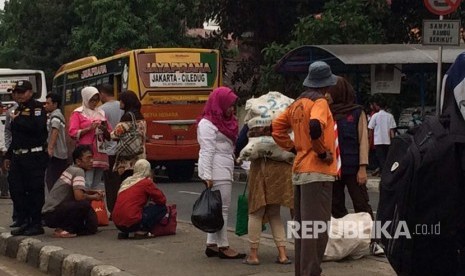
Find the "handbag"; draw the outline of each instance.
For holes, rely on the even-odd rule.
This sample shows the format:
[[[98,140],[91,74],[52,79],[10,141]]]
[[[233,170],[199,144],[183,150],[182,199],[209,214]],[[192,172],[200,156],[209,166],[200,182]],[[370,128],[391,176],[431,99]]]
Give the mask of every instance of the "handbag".
[[[129,113],[131,117],[132,121],[129,128],[125,133],[121,135],[116,146],[116,155],[119,157],[133,157],[138,155],[143,152],[143,138],[137,129],[137,125],[134,114],[130,111]]]
[[[164,218],[157,224],[152,228],[151,233],[155,236],[161,236],[172,235],[176,234],[177,220],[177,213],[176,204],[170,204],[172,205],[167,205],[167,212]]]
[[[91,205],[97,216],[98,224],[100,226],[108,226],[109,224],[109,219],[105,204],[103,200],[98,201],[96,200],[92,200],[91,203]]]

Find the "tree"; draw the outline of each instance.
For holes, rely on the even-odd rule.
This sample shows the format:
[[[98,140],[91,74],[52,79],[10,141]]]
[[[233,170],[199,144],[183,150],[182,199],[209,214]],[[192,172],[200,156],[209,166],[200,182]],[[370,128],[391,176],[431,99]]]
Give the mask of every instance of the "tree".
[[[75,16],[73,12],[73,0],[11,0],[5,2],[4,11],[0,18],[0,67],[25,68],[41,69],[45,71],[50,84],[52,74],[63,62],[72,58],[67,44],[71,33],[71,29],[75,24]]]
[[[384,0],[347,0],[343,1],[337,0],[331,0],[325,4],[321,14],[305,16],[299,19],[292,32],[292,40],[286,44],[281,44],[274,42],[263,50],[265,64],[262,65],[260,73],[261,77],[258,87],[259,91],[280,90],[291,90],[296,94],[301,88],[301,80],[297,79],[286,83],[281,76],[274,73],[273,68],[275,63],[289,51],[301,45],[324,44],[357,44],[380,43],[385,42],[385,36],[382,23],[389,14],[388,6]],[[285,83],[290,87],[284,87]]]
[[[104,57],[113,54],[115,50],[122,48],[132,49],[150,47],[191,46],[194,42],[185,36],[186,28],[191,21],[201,21],[197,19],[186,18],[186,14],[195,9],[196,1],[181,1],[145,0],[130,1],[122,0],[102,0],[98,1],[86,0],[76,0],[76,12],[82,23],[74,28],[71,43],[73,50],[81,56],[94,55]]]

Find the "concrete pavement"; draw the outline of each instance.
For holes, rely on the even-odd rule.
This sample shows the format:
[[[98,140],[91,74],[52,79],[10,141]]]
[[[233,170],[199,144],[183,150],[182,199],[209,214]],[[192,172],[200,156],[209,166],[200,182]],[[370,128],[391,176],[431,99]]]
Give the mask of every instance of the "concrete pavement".
[[[240,260],[223,260],[216,258],[208,258],[203,254],[205,241],[205,234],[192,226],[189,222],[178,221],[177,235],[143,240],[116,240],[117,230],[113,225],[101,228],[97,235],[67,239],[56,239],[51,236],[53,229],[46,228],[46,234],[31,238],[19,237],[12,237],[8,234],[9,230],[8,226],[11,222],[11,201],[7,199],[0,199],[0,230],[5,233],[0,236],[0,254],[25,262],[51,275],[112,275],[116,276],[131,275],[168,275],[172,276],[193,275],[294,275],[294,266],[274,264],[277,254],[273,241],[268,238],[263,238],[260,250],[261,266],[250,266],[242,264]],[[385,258],[368,257],[360,260],[323,263],[324,275],[396,275],[393,271]],[[248,246],[246,237],[238,237],[231,231],[229,237],[231,246],[245,252]],[[293,244],[289,243],[288,249],[289,257],[293,259]]]

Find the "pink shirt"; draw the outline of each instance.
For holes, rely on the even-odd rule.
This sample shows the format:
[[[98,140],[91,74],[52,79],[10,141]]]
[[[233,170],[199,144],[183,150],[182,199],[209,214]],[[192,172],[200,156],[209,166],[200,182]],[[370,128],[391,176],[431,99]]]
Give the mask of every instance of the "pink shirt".
[[[69,122],[69,135],[77,141],[77,145],[91,145],[93,152],[93,167],[100,168],[108,168],[108,157],[106,153],[100,153],[97,149],[95,130],[90,131],[84,134],[81,134],[83,129],[88,128],[92,124],[93,120],[89,118],[82,115],[82,113],[76,111],[71,114]],[[107,128],[110,133],[112,130],[111,126],[107,122]]]

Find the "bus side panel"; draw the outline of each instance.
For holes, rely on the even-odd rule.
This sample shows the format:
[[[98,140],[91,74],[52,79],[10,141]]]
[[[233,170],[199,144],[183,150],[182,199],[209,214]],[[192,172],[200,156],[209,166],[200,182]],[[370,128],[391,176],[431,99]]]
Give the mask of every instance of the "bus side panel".
[[[155,104],[143,105],[142,111],[147,123],[147,141],[146,145],[147,159],[155,161],[170,160],[191,160],[198,159],[199,146],[197,140],[197,129],[196,118],[200,116],[204,107],[204,103],[197,103],[195,104]]]

